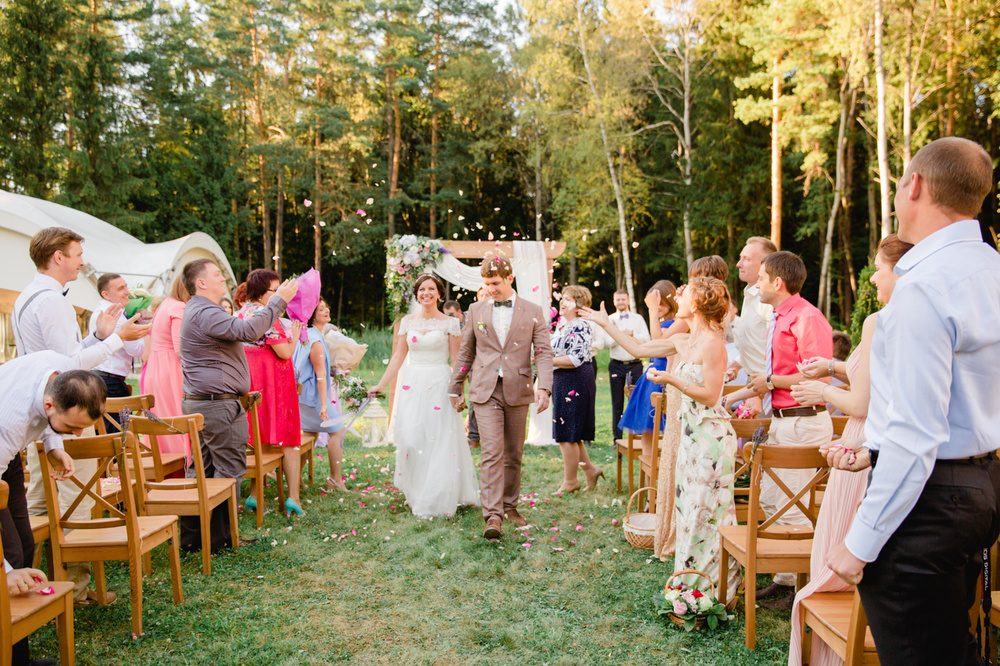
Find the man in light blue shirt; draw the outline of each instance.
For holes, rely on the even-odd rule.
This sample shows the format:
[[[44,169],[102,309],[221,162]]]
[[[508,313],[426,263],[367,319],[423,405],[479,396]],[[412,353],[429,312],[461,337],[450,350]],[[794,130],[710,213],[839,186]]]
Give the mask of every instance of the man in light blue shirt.
[[[971,649],[967,614],[975,599],[974,584],[982,566],[982,554],[1000,535],[1000,462],[995,453],[1000,444],[1000,279],[1000,255],[984,242],[976,215],[992,185],[992,161],[985,151],[973,141],[952,137],[934,141],[918,152],[901,179],[895,199],[900,238],[915,245],[895,266],[899,279],[889,305],[880,313],[871,353],[871,399],[865,433],[873,467],[869,488],[845,540],[828,558],[829,567],[849,583],[857,584],[882,664],[964,664]],[[831,464],[850,470],[859,445],[846,442],[830,451]]]

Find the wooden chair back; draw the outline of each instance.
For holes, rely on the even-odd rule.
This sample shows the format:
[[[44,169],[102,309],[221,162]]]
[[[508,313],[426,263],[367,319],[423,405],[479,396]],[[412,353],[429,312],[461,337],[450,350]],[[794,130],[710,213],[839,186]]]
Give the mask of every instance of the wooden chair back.
[[[652,447],[650,459],[641,463],[640,476],[645,472],[646,480],[641,482],[646,486],[650,486],[651,490],[647,491],[647,499],[649,503],[649,513],[655,512],[659,465],[661,431],[659,425],[661,423],[666,405],[666,393],[662,391],[650,395],[650,404],[654,412],[652,436]]]
[[[120,433],[120,426],[115,421],[122,409],[127,409],[132,413],[140,413],[144,410],[148,410],[155,406],[155,398],[153,394],[142,394],[133,396],[108,398],[105,403],[104,411],[105,415],[111,418],[113,426]],[[95,428],[98,434],[107,434],[105,419],[102,418],[97,421]]]
[[[257,408],[262,402],[262,391],[252,391],[249,393],[240,397],[241,404],[249,416],[250,424],[250,440],[248,443],[248,449],[260,449],[261,437],[260,433],[259,420],[257,414]]]
[[[167,483],[157,479],[146,480],[142,459],[147,453],[141,445],[134,447],[131,452],[135,471],[138,503],[140,514],[145,515],[145,504],[150,490],[175,490],[196,489],[200,502],[205,503],[207,498],[206,478],[203,459],[200,447],[200,433],[204,426],[204,416],[198,413],[153,420],[145,417],[136,416],[131,418],[129,424],[130,431],[138,437],[144,435],[148,435],[155,451],[156,449],[156,436],[181,434],[188,435],[191,445],[191,458],[196,474],[194,478],[182,480],[174,479]]]
[[[774,529],[777,520],[796,508],[806,517],[814,529],[818,518],[818,507],[812,499],[816,485],[826,482],[830,472],[826,459],[814,446],[778,446],[762,444],[755,447],[748,443],[743,450],[744,460],[751,462],[750,509],[760,506],[761,485],[764,478],[769,478],[784,495],[780,500],[782,504],[764,522],[748,521],[750,532],[750,551],[756,551],[756,539],[780,539],[785,540],[812,539],[812,530],[792,533]],[[797,492],[792,491],[775,472],[779,469],[816,470],[811,479]],[[748,552],[748,556],[755,556],[754,552]],[[803,498],[809,498],[803,505]]]
[[[89,530],[125,526],[130,545],[135,544],[137,560],[138,554],[139,533],[135,500],[132,492],[119,493],[124,509],[111,504],[101,495],[100,488],[101,477],[109,476],[109,466],[116,464],[123,489],[131,486],[130,466],[126,464],[126,452],[128,448],[136,446],[135,435],[128,430],[125,434],[117,433],[64,440],[64,449],[73,460],[96,459],[97,467],[95,474],[89,479],[81,480],[74,474],[67,480],[81,488],[81,492],[65,511],[61,511],[56,483],[51,476],[43,444],[38,442],[41,471],[46,494],[51,539],[61,547],[65,544],[65,530]],[[109,518],[90,519],[86,516],[74,516],[84,497],[89,497],[95,501],[99,510],[109,512]]]
[[[770,427],[771,419],[767,418],[761,419],[743,419],[733,418],[730,422],[738,438],[750,441],[757,435],[765,437]],[[741,524],[747,522],[749,513],[749,503],[750,487],[735,487],[734,496],[736,503],[737,522]],[[750,467],[749,461],[744,459],[735,472],[734,478],[738,479],[749,472]],[[763,520],[765,516],[761,510],[758,514],[758,520]],[[742,450],[740,449],[740,456],[742,459]]]
[[[847,423],[850,417],[846,416],[831,416],[831,419],[833,427],[833,434],[837,437],[842,436]]]

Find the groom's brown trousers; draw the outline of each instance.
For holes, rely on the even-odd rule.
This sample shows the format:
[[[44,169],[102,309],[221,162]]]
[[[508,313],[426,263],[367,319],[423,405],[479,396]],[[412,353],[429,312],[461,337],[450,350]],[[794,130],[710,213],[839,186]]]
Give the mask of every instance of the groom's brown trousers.
[[[505,511],[517,507],[520,491],[521,465],[529,404],[512,406],[506,404],[503,395],[503,378],[498,378],[495,388],[487,402],[473,404],[479,428],[481,452],[480,477],[481,503],[484,519],[497,518],[502,520]]]

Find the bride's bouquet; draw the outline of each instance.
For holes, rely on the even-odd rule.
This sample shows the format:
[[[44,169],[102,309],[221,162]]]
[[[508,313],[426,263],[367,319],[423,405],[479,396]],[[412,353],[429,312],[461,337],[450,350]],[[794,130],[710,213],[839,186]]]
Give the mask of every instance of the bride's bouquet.
[[[344,410],[351,411],[356,411],[368,397],[368,389],[363,380],[355,375],[344,374],[334,376],[339,388],[339,394]]]

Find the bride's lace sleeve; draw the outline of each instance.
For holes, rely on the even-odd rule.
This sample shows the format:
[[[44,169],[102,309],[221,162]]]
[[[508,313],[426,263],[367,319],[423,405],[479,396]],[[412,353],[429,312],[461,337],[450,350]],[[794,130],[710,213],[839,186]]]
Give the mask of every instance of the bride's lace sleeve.
[[[408,315],[401,320],[398,331],[397,335],[401,336],[406,334],[410,329],[410,316]]]
[[[446,324],[446,332],[451,335],[458,337],[461,337],[462,332],[460,323],[458,319],[450,316]]]

